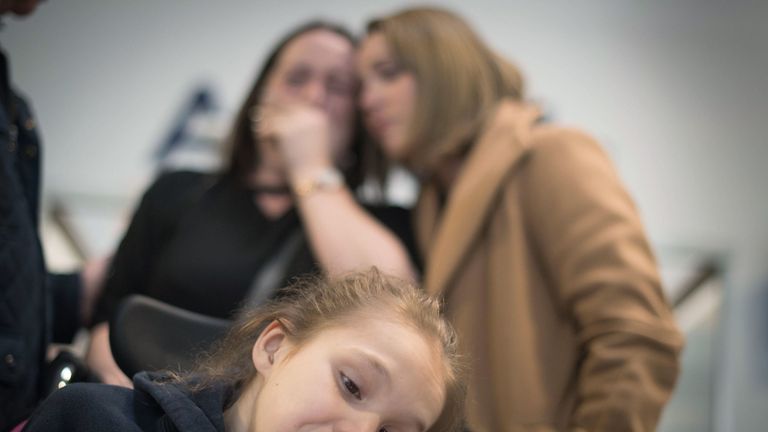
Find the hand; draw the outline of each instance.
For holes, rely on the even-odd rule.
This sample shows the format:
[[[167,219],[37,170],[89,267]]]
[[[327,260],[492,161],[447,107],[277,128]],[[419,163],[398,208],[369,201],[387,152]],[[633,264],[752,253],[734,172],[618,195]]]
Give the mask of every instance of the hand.
[[[109,328],[107,323],[102,323],[92,328],[90,344],[86,353],[85,360],[88,365],[95,374],[97,374],[103,383],[125,387],[133,388],[131,379],[125,375],[116,363],[111,353],[109,342]]]
[[[254,130],[261,142],[274,146],[275,151],[279,154],[288,173],[288,178],[293,178],[309,171],[315,171],[331,166],[333,159],[331,145],[331,136],[328,117],[323,111],[309,104],[298,102],[267,102],[262,103],[255,114],[254,123]]]

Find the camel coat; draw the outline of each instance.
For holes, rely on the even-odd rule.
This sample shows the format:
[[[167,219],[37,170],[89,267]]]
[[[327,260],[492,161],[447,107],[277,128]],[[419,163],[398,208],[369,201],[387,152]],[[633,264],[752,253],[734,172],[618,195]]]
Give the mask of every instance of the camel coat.
[[[679,370],[678,360],[683,341],[661,289],[657,267],[635,206],[621,183],[609,159],[592,138],[578,131],[534,124],[539,112],[531,107],[503,101],[480,134],[442,205],[436,185],[425,184],[416,211],[417,236],[425,256],[425,288],[430,294],[444,296],[447,315],[455,327],[471,371],[466,423],[472,432],[542,431],[654,431],[663,407],[672,392]]]

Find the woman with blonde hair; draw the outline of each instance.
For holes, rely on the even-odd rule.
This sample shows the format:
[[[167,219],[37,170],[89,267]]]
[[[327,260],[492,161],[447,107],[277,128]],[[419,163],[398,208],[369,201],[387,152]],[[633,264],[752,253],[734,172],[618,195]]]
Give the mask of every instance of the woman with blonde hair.
[[[186,375],[141,372],[134,377],[134,390],[100,384],[74,384],[54,393],[32,417],[25,431],[98,431],[177,430],[183,432],[225,431],[241,432],[328,430],[381,432],[414,431],[452,432],[460,430],[464,385],[453,331],[441,316],[438,302],[405,281],[387,276],[374,269],[331,279],[306,279],[287,289],[284,296],[254,309],[246,310],[227,336],[198,370]]]
[[[416,211],[416,234],[425,262],[424,284],[428,294],[445,297],[447,315],[459,333],[462,349],[471,363],[467,417],[469,430],[494,432],[519,430],[652,431],[675,385],[682,340],[662,291],[656,264],[636,209],[606,154],[591,137],[580,131],[542,123],[537,108],[525,100],[522,76],[515,67],[494,53],[460,17],[443,10],[416,7],[371,22],[357,57],[362,82],[361,101],[365,123],[387,157],[409,167],[420,180],[422,188]]]

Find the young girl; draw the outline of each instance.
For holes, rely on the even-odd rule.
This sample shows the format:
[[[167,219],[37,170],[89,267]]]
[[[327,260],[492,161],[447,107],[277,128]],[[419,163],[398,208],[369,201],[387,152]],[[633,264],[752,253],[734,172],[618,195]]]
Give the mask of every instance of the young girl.
[[[459,427],[464,390],[457,361],[454,333],[440,315],[438,303],[404,281],[385,276],[375,269],[329,281],[307,280],[292,287],[280,299],[246,312],[223,341],[197,371],[181,376],[168,373],[139,373],[133,379],[134,389],[100,384],[74,384],[54,393],[32,417],[25,431],[136,431],[159,430],[198,431],[295,431],[318,430],[351,431],[454,431]]]

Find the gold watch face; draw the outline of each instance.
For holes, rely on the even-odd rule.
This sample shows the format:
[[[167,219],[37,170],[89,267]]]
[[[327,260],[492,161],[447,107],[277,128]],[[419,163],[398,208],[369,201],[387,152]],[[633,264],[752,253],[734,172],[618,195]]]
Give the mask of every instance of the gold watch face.
[[[305,178],[295,183],[294,190],[297,196],[302,197],[309,195],[317,191],[326,190],[333,190],[343,185],[343,176],[336,168],[329,168],[316,173],[314,176]]]

